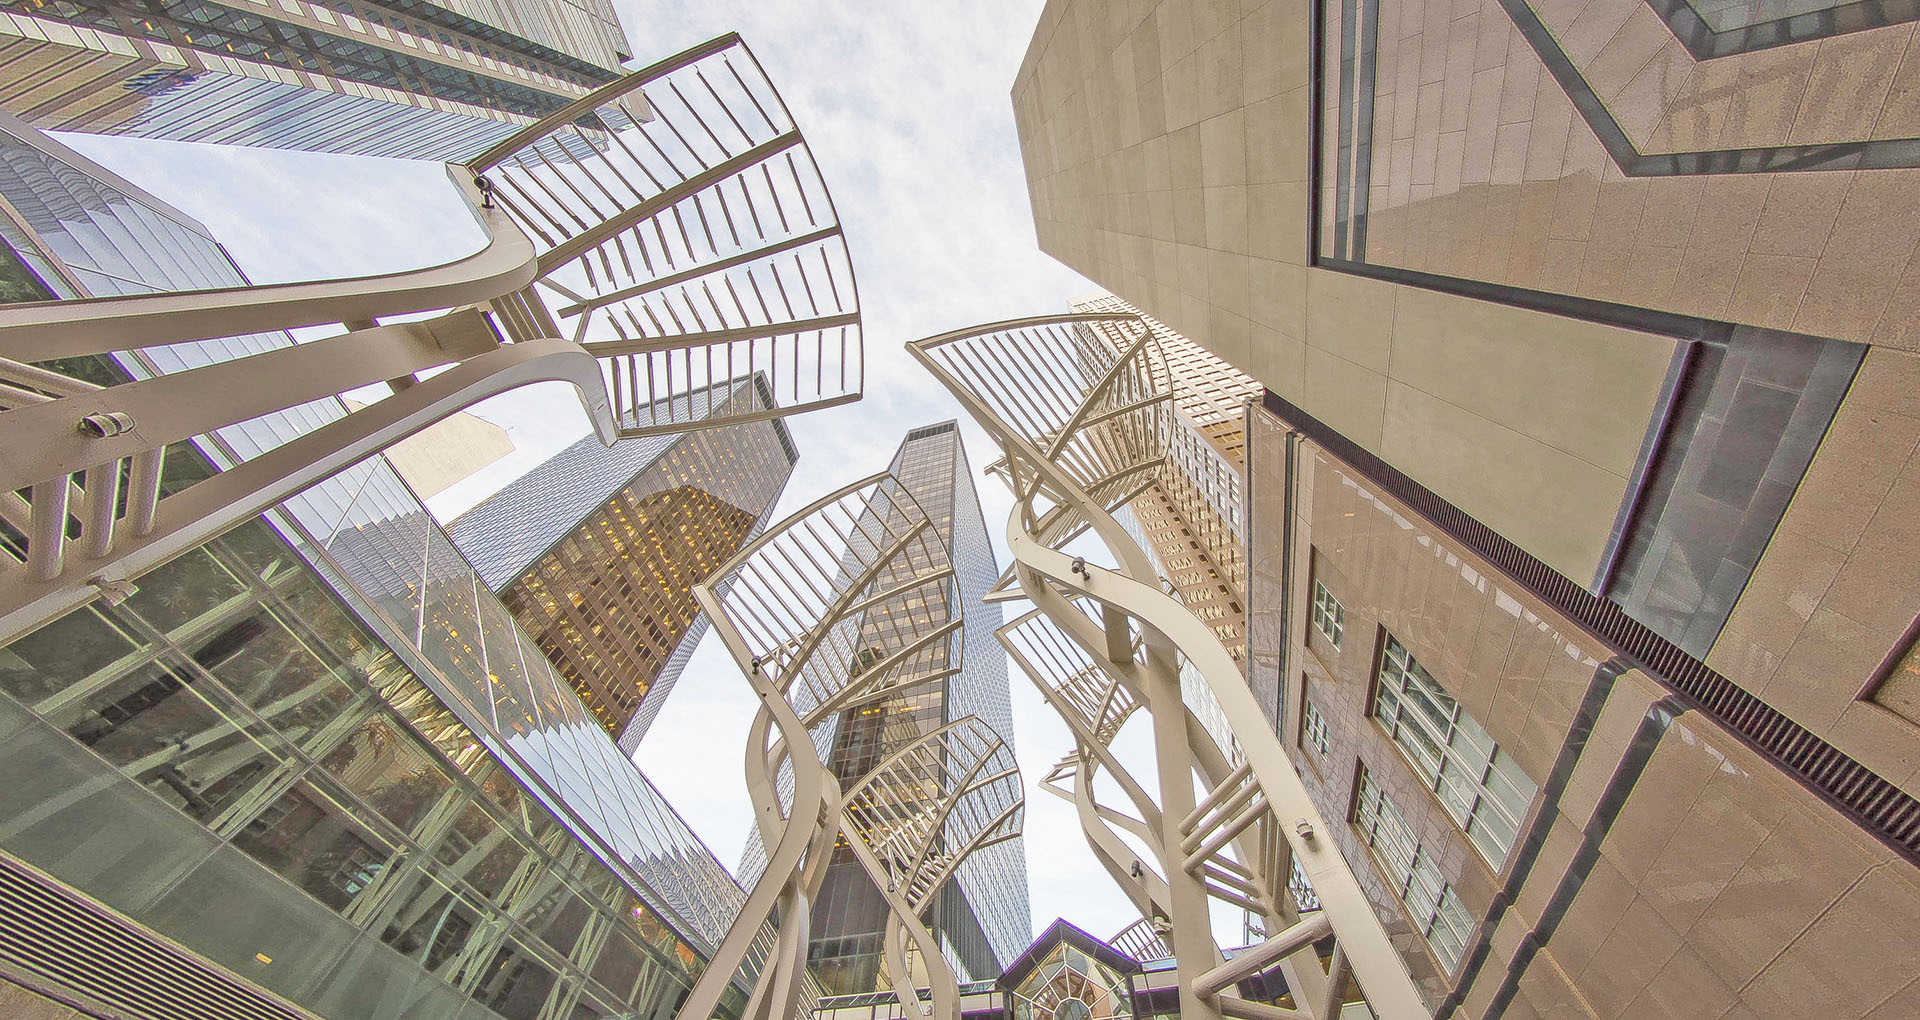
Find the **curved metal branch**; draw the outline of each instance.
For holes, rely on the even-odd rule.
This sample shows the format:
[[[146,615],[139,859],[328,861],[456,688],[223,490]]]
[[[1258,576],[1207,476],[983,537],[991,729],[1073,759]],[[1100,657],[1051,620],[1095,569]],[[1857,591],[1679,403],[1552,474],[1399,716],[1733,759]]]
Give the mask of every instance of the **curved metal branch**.
[[[695,594],[762,701],[747,749],[747,778],[769,861],[736,925],[736,933],[755,928],[779,913],[778,951],[759,976],[754,999],[770,1018],[799,1008],[790,993],[806,972],[806,941],[790,932],[817,893],[836,844],[848,847],[894,912],[885,936],[888,965],[902,1009],[914,1017],[923,1012],[905,969],[910,942],[931,979],[933,1016],[958,1020],[957,981],[922,918],[938,889],[968,853],[1019,834],[1022,803],[1018,773],[1009,746],[973,715],[923,734],[916,726],[884,743],[878,761],[858,775],[832,774],[821,757],[840,726],[886,708],[880,703],[946,677],[958,669],[961,624],[952,563],[938,530],[896,477],[879,473],[822,497],[754,539]],[[727,941],[681,1012],[689,1020],[704,1020],[745,956],[745,934]]]
[[[1108,740],[1108,706],[1092,706],[1082,670],[1102,670],[1146,708],[1153,723],[1160,792],[1156,853],[1167,880],[1168,937],[1176,947],[1182,1014],[1194,1019],[1259,1012],[1227,995],[1209,935],[1209,897],[1260,911],[1293,933],[1255,951],[1280,962],[1310,1002],[1324,980],[1317,959],[1306,959],[1292,918],[1283,918],[1286,856],[1259,851],[1277,829],[1320,893],[1325,915],[1377,1013],[1396,1016],[1423,1012],[1422,998],[1358,884],[1331,843],[1308,835],[1327,827],[1253,700],[1234,660],[1212,630],[1158,586],[1151,560],[1111,516],[1167,458],[1174,391],[1150,326],[1133,315],[1088,314],[1017,320],[950,332],[908,346],[1002,448],[1016,503],[1006,531],[1014,562],[1010,578],[1079,655],[1055,655],[1061,664],[1035,678],[1081,742],[1096,753]],[[1235,747],[1221,748],[1182,699],[1179,674],[1183,663],[1197,674],[1225,712]],[[1119,565],[1109,570],[1062,551],[1066,542],[1091,531]],[[1080,814],[1090,840],[1105,821],[1091,802]],[[1205,797],[1193,796],[1194,771],[1206,779]],[[1240,860],[1222,856],[1237,846]]]

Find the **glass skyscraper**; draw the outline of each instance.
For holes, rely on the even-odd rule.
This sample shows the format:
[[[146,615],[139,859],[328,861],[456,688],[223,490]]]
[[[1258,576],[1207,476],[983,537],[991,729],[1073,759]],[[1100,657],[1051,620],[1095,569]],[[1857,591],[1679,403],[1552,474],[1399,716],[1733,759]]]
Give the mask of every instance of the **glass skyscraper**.
[[[764,527],[798,457],[784,423],[777,419],[622,442],[609,449],[590,435],[557,454],[450,524],[448,530],[491,588],[575,689],[590,712],[629,754],[636,748],[708,625],[691,592]],[[737,402],[758,407],[774,406],[763,375],[739,381],[727,400],[709,404],[703,392],[650,407],[652,417],[695,422]]]
[[[381,0],[281,0],[273,4],[198,3],[187,0],[3,0],[0,11],[0,107],[40,128],[320,151],[447,160],[467,156],[619,75],[629,48],[609,0]]]
[[[953,604],[966,620],[957,649],[962,669],[948,679],[901,689],[893,698],[849,710],[818,737],[826,763],[844,785],[860,778],[897,747],[954,720],[976,714],[1012,743],[1010,693],[1005,653],[992,633],[1003,622],[999,606],[981,601],[999,575],[967,458],[955,422],[949,421],[910,430],[889,466],[944,539],[956,573]],[[931,925],[949,959],[965,977],[976,980],[994,977],[1025,948],[1031,936],[1023,840],[1017,838],[978,851],[963,862],[936,901]],[[871,991],[881,985],[882,937],[889,915],[887,905],[849,849],[837,848],[813,913],[809,958],[829,995]],[[890,654],[887,605],[876,606],[861,623],[861,644]]]
[[[324,1017],[668,1018],[738,911],[741,889],[609,738],[386,461],[376,455],[141,577],[125,601],[102,600],[0,639],[0,882],[8,890],[0,936],[9,978],[50,997],[96,1004],[115,1015],[290,1015],[287,1002]],[[44,298],[239,285],[246,281],[203,227],[52,141],[18,126],[0,135],[0,191],[13,292]],[[169,487],[252,457],[346,413],[331,397],[168,449]],[[146,350],[59,368],[104,381],[180,370],[291,343],[278,333]],[[19,543],[18,519],[0,514],[0,542]]]

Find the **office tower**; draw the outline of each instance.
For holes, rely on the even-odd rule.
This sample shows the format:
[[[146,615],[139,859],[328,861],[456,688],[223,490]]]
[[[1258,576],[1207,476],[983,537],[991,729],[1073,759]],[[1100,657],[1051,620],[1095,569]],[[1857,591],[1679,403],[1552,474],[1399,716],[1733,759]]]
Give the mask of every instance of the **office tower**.
[[[1133,500],[1118,518],[1153,557],[1161,574],[1171,583],[1185,605],[1206,621],[1237,660],[1245,658],[1245,542],[1242,488],[1245,404],[1260,394],[1260,384],[1158,321],[1150,320],[1172,379],[1177,413],[1169,446],[1167,470]],[[1074,312],[1141,312],[1109,293],[1069,302]],[[1111,343],[1125,344],[1124,333],[1104,324],[1092,327]]]
[[[589,711],[628,754],[635,749],[709,624],[691,595],[693,586],[706,580],[764,527],[799,457],[783,422],[774,419],[622,443],[608,449],[591,435],[571,445],[448,525],[449,535],[473,560],[481,576],[572,685]],[[662,402],[644,411],[651,419],[696,422],[735,403],[773,407],[763,375],[740,380],[726,399],[710,404],[701,396]]]
[[[430,499],[460,483],[512,453],[515,447],[506,430],[491,422],[467,412],[460,412],[389,448],[386,455],[397,471],[422,500]],[[346,403],[350,412],[366,406],[348,397]]]
[[[956,423],[949,421],[909,430],[889,467],[942,536],[955,570],[953,601],[964,618],[959,647],[945,652],[960,659],[960,672],[944,680],[902,689],[893,698],[847,711],[831,728],[822,758],[844,784],[857,780],[895,748],[951,721],[977,714],[1011,744],[1013,729],[1005,652],[993,636],[1002,619],[998,605],[981,601],[999,577],[971,471]],[[1023,841],[1018,838],[979,850],[965,861],[939,894],[930,925],[957,971],[973,981],[993,977],[1025,947],[1031,935]],[[884,987],[881,939],[889,909],[847,847],[838,847],[813,911],[809,960],[828,994],[872,991]],[[892,653],[885,603],[861,620],[860,646]]]
[[[528,0],[440,3],[287,0],[279,4],[201,4],[148,0],[132,3],[15,1],[0,9],[0,108],[46,129],[385,156],[444,159],[468,156],[620,75],[630,47],[608,0]]]
[[[1911,286],[1920,203],[1907,72],[1872,54],[1906,51],[1913,20],[1643,4],[1436,6],[1420,0],[1229,7],[1171,0],[1116,14],[1088,0],[1056,0],[1044,12],[1012,92],[1041,247],[1252,376],[1266,388],[1250,445],[1250,683],[1270,708],[1351,869],[1366,882],[1437,1013],[1455,1016],[1782,1016],[1809,1005],[1857,1014],[1914,1012],[1909,976],[1859,966],[1878,952],[1909,961],[1915,930],[1919,716],[1910,661],[1920,613],[1920,548],[1912,539],[1920,433],[1920,291]]]
[[[64,1002],[101,1016],[399,1016],[641,1016],[665,1020],[731,922],[743,895],[719,863],[592,720],[382,456],[374,455],[267,512],[138,576],[124,598],[102,598],[0,637],[0,881],[9,890],[0,931],[10,1014],[68,1016]],[[244,285],[224,250],[192,220],[33,131],[10,124],[0,141],[1,231],[18,262],[12,279],[61,295]],[[331,398],[175,445],[163,461],[168,489],[237,467],[347,412]],[[133,352],[62,368],[104,382],[163,374],[292,343],[276,333]],[[12,503],[0,515],[9,581],[18,581],[25,518]]]

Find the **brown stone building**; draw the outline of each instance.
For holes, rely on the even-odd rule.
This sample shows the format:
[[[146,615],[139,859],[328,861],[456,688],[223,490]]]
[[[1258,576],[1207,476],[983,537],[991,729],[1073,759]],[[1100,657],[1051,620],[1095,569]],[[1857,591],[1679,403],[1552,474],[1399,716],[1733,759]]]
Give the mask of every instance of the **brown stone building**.
[[[1012,93],[1041,243],[1048,252],[1255,378],[1266,389],[1248,441],[1249,673],[1326,814],[1348,820],[1334,835],[1423,981],[1436,1017],[1906,1017],[1920,1014],[1913,945],[1920,932],[1920,674],[1911,667],[1920,595],[1920,291],[1911,264],[1920,228],[1913,15],[1829,3],[1793,16],[1759,5],[1341,0],[1114,4],[1055,0],[1044,11]]]

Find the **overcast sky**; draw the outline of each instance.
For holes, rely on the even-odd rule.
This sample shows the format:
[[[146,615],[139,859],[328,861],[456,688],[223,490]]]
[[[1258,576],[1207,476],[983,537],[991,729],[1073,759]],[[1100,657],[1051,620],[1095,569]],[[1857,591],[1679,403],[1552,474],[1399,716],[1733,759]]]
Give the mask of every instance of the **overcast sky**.
[[[1036,249],[1008,93],[1041,5],[1040,0],[971,0],[962,4],[739,1],[635,2],[618,2],[639,66],[730,30],[740,32],[782,93],[815,153],[846,230],[859,283],[868,361],[867,394],[861,403],[789,419],[801,458],[776,517],[854,478],[882,469],[907,428],[959,417],[976,473],[995,451],[940,386],[907,358],[904,342],[964,325],[1063,310],[1068,299],[1097,289]],[[447,261],[476,249],[482,238],[437,164],[71,135],[63,140],[206,223],[257,283],[394,271]],[[741,763],[754,698],[710,634],[657,719],[636,760],[727,866],[737,864],[750,822]],[[1028,784],[1027,855],[1035,931],[1061,915],[1104,938],[1137,916],[1086,851],[1070,806],[1032,785],[1071,746],[1067,732],[1022,676],[1014,672],[1013,699],[1019,759]],[[507,428],[518,452],[477,479],[434,500],[435,512],[451,515],[586,432],[586,419],[567,391],[532,388],[481,406],[477,412]],[[1001,484],[981,476],[978,488],[997,547],[1011,501]],[[1151,783],[1152,768],[1141,761],[1138,777]]]

